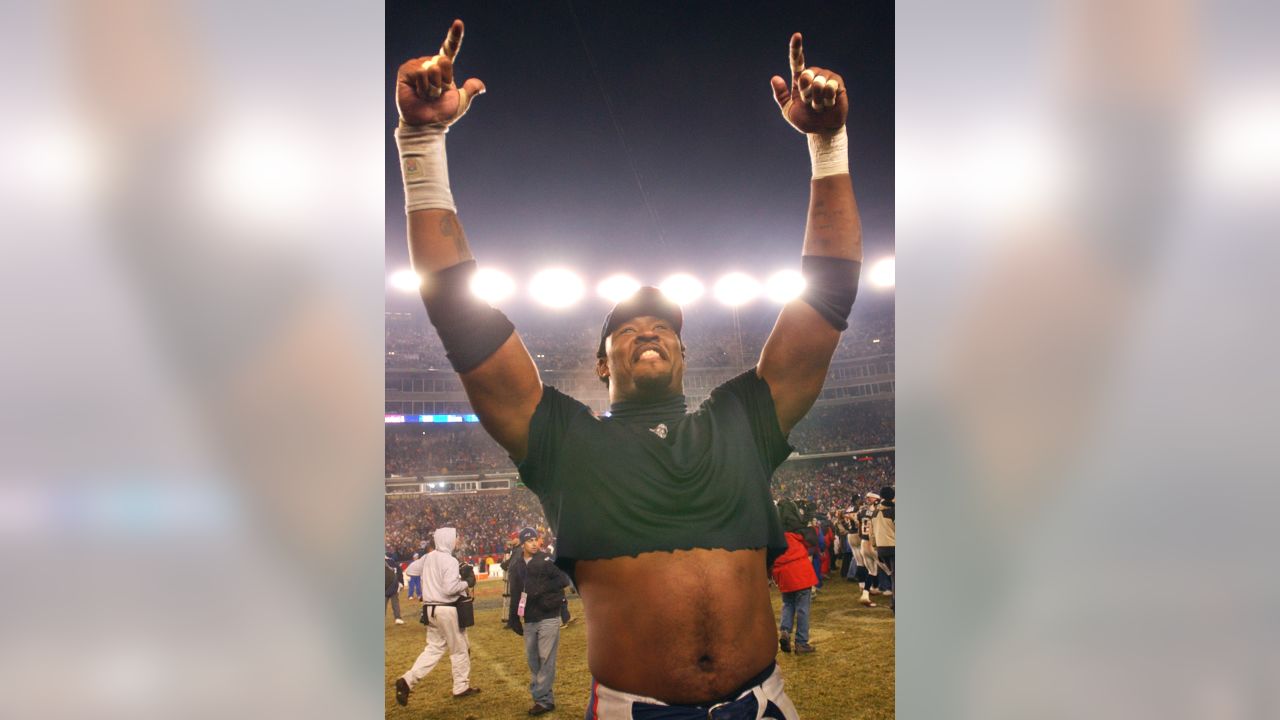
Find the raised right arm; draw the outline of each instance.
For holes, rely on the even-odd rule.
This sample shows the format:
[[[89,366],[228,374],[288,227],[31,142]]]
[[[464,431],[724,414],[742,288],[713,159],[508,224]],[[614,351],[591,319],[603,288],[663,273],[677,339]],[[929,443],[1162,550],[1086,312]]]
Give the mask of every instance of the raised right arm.
[[[453,65],[463,38],[463,22],[455,19],[438,54],[409,60],[398,69],[396,92],[401,124],[396,133],[405,187],[410,260],[423,282],[423,296],[430,316],[460,377],[470,402],[486,431],[518,462],[527,454],[529,423],[543,391],[538,372],[526,348],[503,315],[469,293],[468,281],[474,270],[473,258],[454,206],[448,181],[445,140],[448,127],[463,116],[475,96],[484,92],[483,82],[472,77],[459,87],[454,84]]]

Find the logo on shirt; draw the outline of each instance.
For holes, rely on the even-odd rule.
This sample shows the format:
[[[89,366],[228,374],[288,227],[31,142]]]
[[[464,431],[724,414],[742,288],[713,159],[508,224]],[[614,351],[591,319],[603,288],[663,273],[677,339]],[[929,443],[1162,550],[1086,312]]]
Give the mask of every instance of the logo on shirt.
[[[662,439],[666,438],[668,434],[668,428],[665,423],[661,423],[649,430]]]

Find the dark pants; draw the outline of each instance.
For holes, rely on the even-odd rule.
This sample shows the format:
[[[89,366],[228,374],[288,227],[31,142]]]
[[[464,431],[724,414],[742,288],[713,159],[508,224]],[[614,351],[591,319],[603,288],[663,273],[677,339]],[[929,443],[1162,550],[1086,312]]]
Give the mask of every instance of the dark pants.
[[[896,547],[886,547],[877,549],[879,559],[888,569],[888,573],[881,573],[889,576],[889,589],[893,590],[894,594],[890,604],[891,608],[896,606],[897,593],[895,569],[895,553]]]

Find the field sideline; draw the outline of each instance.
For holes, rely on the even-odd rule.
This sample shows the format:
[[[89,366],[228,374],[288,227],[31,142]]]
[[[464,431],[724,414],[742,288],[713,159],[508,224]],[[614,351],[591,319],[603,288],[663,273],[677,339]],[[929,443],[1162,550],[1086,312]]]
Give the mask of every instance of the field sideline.
[[[778,655],[778,660],[786,682],[786,688],[804,720],[888,720],[894,718],[894,618],[886,608],[865,608],[859,605],[854,583],[830,580],[814,601],[811,616],[811,642],[818,652],[808,656]],[[477,587],[476,626],[468,629],[472,658],[471,683],[482,689],[481,694],[457,701],[450,696],[451,681],[447,657],[415,688],[405,708],[395,703],[392,681],[409,669],[425,645],[425,628],[417,622],[420,603],[400,598],[405,625],[395,626],[388,608],[385,619],[385,699],[387,720],[479,720],[524,718],[532,702],[528,689],[529,675],[522,638],[498,625],[502,581],[485,579]],[[579,597],[570,596],[570,609],[576,622],[561,631],[555,688],[557,710],[543,717],[579,720],[585,716],[591,678],[587,669],[585,629]],[[781,596],[773,589],[772,597],[776,618]]]

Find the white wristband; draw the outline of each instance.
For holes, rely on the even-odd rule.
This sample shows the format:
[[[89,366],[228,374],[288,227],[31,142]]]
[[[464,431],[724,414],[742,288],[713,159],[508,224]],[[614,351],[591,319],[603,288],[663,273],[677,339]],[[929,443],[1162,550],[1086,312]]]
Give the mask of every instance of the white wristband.
[[[833,175],[849,173],[847,141],[846,129],[842,126],[837,132],[824,134],[812,133],[806,135],[811,157],[812,175],[814,179]]]
[[[394,133],[399,150],[406,203],[406,214],[419,210],[440,209],[457,212],[449,185],[445,139],[448,127],[430,126],[412,126],[400,125]]]

